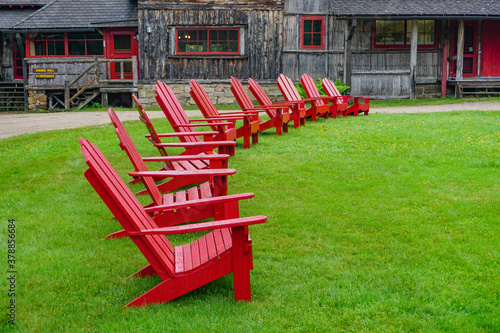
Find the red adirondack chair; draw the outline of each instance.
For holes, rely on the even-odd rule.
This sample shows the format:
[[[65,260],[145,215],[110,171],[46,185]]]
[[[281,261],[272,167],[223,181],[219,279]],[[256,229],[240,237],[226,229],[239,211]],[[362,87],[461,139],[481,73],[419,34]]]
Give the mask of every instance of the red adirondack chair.
[[[198,187],[194,187],[174,193],[168,193],[162,196],[159,186],[155,184],[152,176],[137,176],[143,183],[152,199],[152,203],[145,206],[154,218],[157,225],[162,227],[185,222],[192,222],[214,217],[215,209],[214,205],[224,206],[236,201],[253,197],[251,193],[231,195],[227,195],[227,176],[234,174],[237,170],[224,168],[221,164],[227,165],[228,154],[221,155],[215,154],[204,156],[187,156],[167,156],[142,158],[128,133],[112,108],[108,112],[120,142],[120,147],[126,152],[137,173],[148,172],[145,162],[150,161],[166,161],[171,162],[176,161],[197,160],[204,158],[211,162],[211,169],[199,170],[184,170],[186,169],[158,172],[172,177],[172,181],[176,181],[183,186],[203,183]],[[109,235],[105,238],[118,238],[126,236],[124,230]],[[190,207],[193,202],[199,206]]]
[[[347,98],[349,101],[353,101],[353,105],[349,106],[348,110],[344,114],[344,116],[351,113],[356,116],[361,112],[368,116],[369,110],[369,103],[372,98],[366,98],[357,96],[345,95],[341,95],[334,83],[328,79],[322,79],[322,85],[326,93],[330,95],[331,94],[334,96],[342,96],[347,105]],[[363,103],[359,102],[363,99]]]
[[[281,107],[285,106],[289,107],[291,111],[290,116],[290,121],[294,121],[294,128],[298,128],[301,124],[303,125],[305,124],[306,110],[301,101],[292,101],[273,103],[267,95],[259,84],[253,79],[249,78],[249,89],[261,106],[266,107],[266,108],[270,106]],[[272,112],[272,108],[268,111]]]
[[[221,121],[228,120],[235,121],[239,119],[244,121],[242,126],[236,130],[236,137],[238,138],[243,137],[244,141],[244,148],[250,148],[250,137],[253,145],[258,143],[259,122],[258,115],[254,112],[235,112],[219,113],[210,99],[206,91],[202,88],[200,84],[193,80],[190,81],[190,94],[198,107],[210,124],[216,124]]]
[[[156,90],[156,99],[159,105],[179,138],[185,144],[184,147],[190,149],[190,154],[196,154],[204,152],[207,150],[204,146],[213,147],[214,144],[220,146],[219,153],[227,153],[234,156],[234,144],[231,142],[236,140],[236,132],[230,128],[234,128],[234,122],[222,122],[206,124],[194,124],[194,122],[198,122],[219,121],[219,119],[195,119],[190,121],[175,95],[170,87],[164,83],[157,81]],[[208,126],[218,129],[217,135],[212,139],[220,141],[206,143],[207,137],[203,142],[198,135],[193,135],[192,129],[196,127],[206,127]],[[224,147],[224,151],[220,149]]]
[[[302,102],[300,109],[305,108],[306,110],[306,117],[311,117],[311,121],[316,121],[318,116],[322,116],[327,117],[329,109],[328,104],[325,105],[321,97],[302,99],[294,84],[292,80],[286,76],[282,74],[280,74],[277,81],[278,87],[283,95],[286,101],[298,101]],[[306,107],[305,102],[310,102],[311,106],[310,109]]]
[[[225,209],[218,210],[217,221],[159,228],[99,150],[91,142],[80,137],[81,150],[89,167],[84,175],[145,257],[149,264],[131,276],[147,276],[158,275],[162,281],[159,285],[148,291],[131,302],[126,306],[139,306],[147,304],[167,302],[174,299],[232,272],[234,282],[235,300],[251,301],[250,278],[250,270],[253,269],[251,240],[248,234],[248,225],[262,223],[268,219],[264,216],[258,216],[239,218],[237,210]],[[190,243],[174,247],[164,235],[209,231],[209,233]]]
[[[344,104],[344,98],[341,96],[332,95],[326,96],[321,96],[319,92],[313,79],[308,75],[304,73],[301,77],[301,83],[306,93],[309,98],[315,98],[320,97],[324,100],[318,100],[316,104],[324,104],[329,105],[329,113],[335,118],[339,115],[343,115],[348,107],[347,100]]]
[[[268,115],[270,119],[266,121],[264,121],[257,115],[259,122],[259,132],[275,127],[277,135],[282,135],[282,131],[288,132],[288,123],[290,119],[289,110],[289,106],[264,106],[258,107],[254,106],[252,102],[245,91],[243,86],[239,80],[233,77],[230,78],[231,85],[231,90],[243,112],[247,113],[250,112],[264,112]]]
[[[187,149],[171,159],[166,159],[165,164],[161,170],[175,170],[179,171],[186,170],[201,170],[211,168],[227,167],[227,159],[220,159],[221,166],[210,166],[214,158],[209,156],[214,155],[213,148],[213,137],[219,133],[215,131],[202,131],[182,133],[157,133],[147,114],[135,95],[131,95],[134,101],[140,114],[140,119],[145,125],[150,134],[146,136],[158,150],[161,156],[169,156],[165,147],[181,147]],[[195,147],[194,155],[193,150],[189,147],[186,148],[183,143],[163,144],[160,138],[166,138],[177,137],[190,134],[195,135],[203,135],[204,139],[203,142],[210,142],[210,145],[203,144],[206,151],[198,154],[199,147]],[[185,183],[191,181],[184,178],[172,179],[158,185],[159,188],[162,193],[171,192],[183,186],[190,184]],[[224,142],[224,146],[237,144],[233,141],[228,142]],[[146,189],[135,194],[142,195],[147,193]],[[207,178],[200,178],[200,182],[210,180]],[[234,151],[226,148],[225,150]]]

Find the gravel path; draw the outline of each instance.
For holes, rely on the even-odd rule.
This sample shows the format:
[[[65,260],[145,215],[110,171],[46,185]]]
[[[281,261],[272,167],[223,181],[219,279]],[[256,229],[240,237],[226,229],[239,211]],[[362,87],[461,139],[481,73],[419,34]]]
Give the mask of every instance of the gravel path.
[[[69,112],[47,113],[21,114],[0,113],[0,139],[23,134],[60,129],[64,129],[96,125],[110,123],[107,112]],[[384,108],[371,108],[370,113],[415,113],[438,112],[465,110],[500,110],[500,102],[473,102],[469,103],[423,106],[390,107]],[[135,111],[118,111],[117,114],[122,121],[133,120],[138,120],[138,113]],[[164,117],[163,112],[159,111],[147,111],[149,118],[157,118]],[[186,111],[189,117],[195,116],[201,117],[200,111]]]

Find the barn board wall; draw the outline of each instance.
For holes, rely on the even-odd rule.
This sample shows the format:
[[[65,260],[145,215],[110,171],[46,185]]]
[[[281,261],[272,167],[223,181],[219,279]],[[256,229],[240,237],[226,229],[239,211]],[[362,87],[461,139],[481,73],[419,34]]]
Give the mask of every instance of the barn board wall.
[[[139,40],[140,76],[143,81],[164,80],[184,80],[193,79],[214,80],[229,79],[232,75],[239,78],[274,79],[281,73],[282,33],[283,16],[281,8],[273,9],[258,9],[246,6],[239,8],[234,6],[230,8],[173,8],[151,9],[144,8],[139,10],[139,34],[144,37]],[[191,57],[175,56],[173,48],[176,44],[172,42],[173,30],[168,27],[173,25],[189,26],[194,25],[200,26],[217,25],[237,25],[244,26],[244,53],[242,57]],[[148,23],[153,27],[151,33],[145,33]]]

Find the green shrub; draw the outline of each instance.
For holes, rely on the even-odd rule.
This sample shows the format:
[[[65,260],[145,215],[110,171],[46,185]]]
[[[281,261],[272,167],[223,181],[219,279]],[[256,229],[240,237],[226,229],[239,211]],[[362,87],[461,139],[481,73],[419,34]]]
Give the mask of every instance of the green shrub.
[[[334,83],[338,90],[339,90],[340,94],[343,94],[346,90],[350,88],[351,87],[344,84],[337,78],[335,82]],[[314,80],[316,86],[321,96],[327,96],[322,86],[322,78],[318,78]],[[306,93],[303,87],[300,82],[295,83],[297,90],[302,98],[306,99],[307,97]]]

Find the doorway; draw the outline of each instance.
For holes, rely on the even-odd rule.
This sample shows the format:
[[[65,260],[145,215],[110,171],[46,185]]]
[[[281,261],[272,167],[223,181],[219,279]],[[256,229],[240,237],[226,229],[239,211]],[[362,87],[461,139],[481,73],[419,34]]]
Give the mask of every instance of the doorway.
[[[463,63],[463,77],[472,77],[477,76],[478,50],[478,41],[479,21],[466,21],[464,25],[464,40]],[[449,55],[452,59],[449,64],[449,77],[456,77],[457,38],[458,34],[458,22],[452,22],[451,27],[452,33],[450,43],[450,53]]]
[[[128,30],[126,31],[110,31],[109,38],[108,59],[130,59],[138,54],[137,39],[136,40],[137,30],[132,31]],[[123,71],[123,79],[132,79],[132,62],[125,62],[123,63],[117,62],[110,64],[111,79],[120,79]]]

